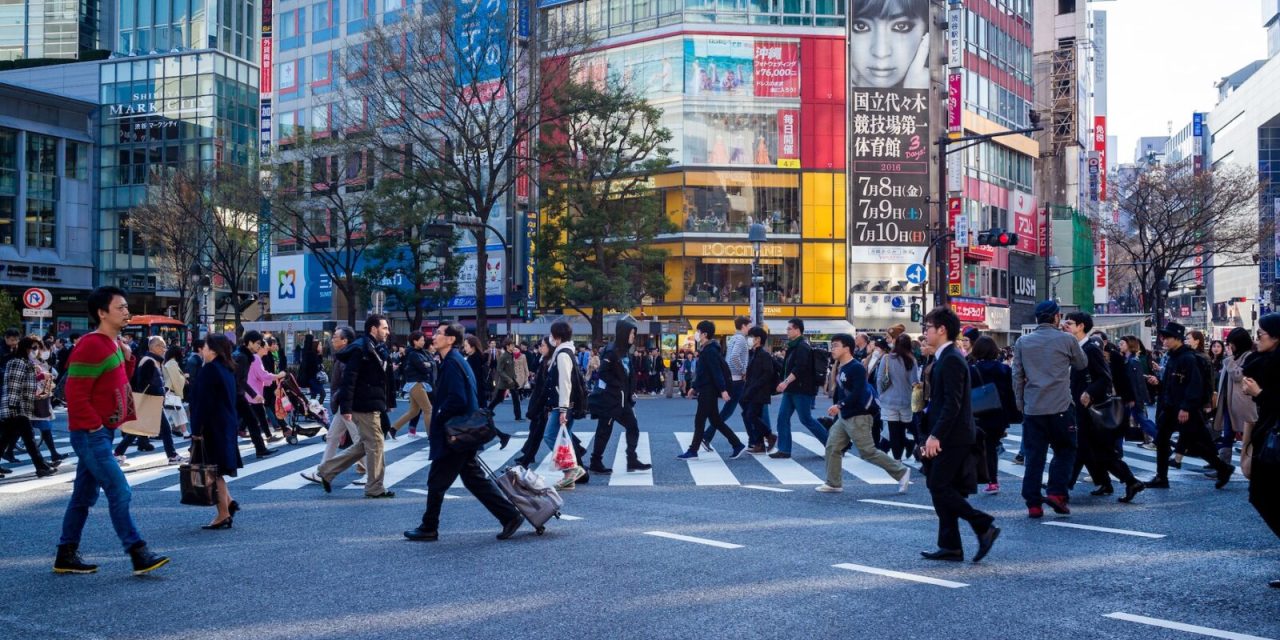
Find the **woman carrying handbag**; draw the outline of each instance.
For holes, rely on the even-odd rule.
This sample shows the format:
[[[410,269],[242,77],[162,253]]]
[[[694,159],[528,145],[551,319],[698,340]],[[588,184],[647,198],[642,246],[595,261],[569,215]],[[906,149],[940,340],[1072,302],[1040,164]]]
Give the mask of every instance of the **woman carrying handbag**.
[[[1278,538],[1280,535],[1280,436],[1280,363],[1277,359],[1277,347],[1280,343],[1280,313],[1271,313],[1260,318],[1256,347],[1258,354],[1245,365],[1241,383],[1246,394],[1252,397],[1257,404],[1258,413],[1256,423],[1245,425],[1243,432],[1243,449],[1241,455],[1242,471],[1249,480],[1249,501]],[[1280,588],[1280,578],[1268,582],[1271,588]]]
[[[987,483],[982,492],[987,495],[997,495],[1000,490],[997,473],[999,457],[998,450],[1001,441],[1006,435],[1009,424],[1022,421],[1017,409],[1015,396],[1012,384],[1012,369],[999,359],[1000,351],[993,339],[988,336],[982,336],[972,342],[970,355],[974,361],[970,366],[974,389],[988,383],[994,384],[1002,410],[981,413],[975,412],[973,417],[977,427],[982,453],[980,457],[985,467],[977,472],[980,478],[985,475]]]
[[[230,529],[240,504],[231,498],[225,477],[235,477],[243,464],[237,442],[236,386],[231,341],[224,336],[215,334],[209,336],[199,353],[204,363],[192,384],[190,424],[193,438],[193,459],[205,465],[216,465],[218,473],[216,480],[217,512],[212,522],[201,527],[206,530]]]

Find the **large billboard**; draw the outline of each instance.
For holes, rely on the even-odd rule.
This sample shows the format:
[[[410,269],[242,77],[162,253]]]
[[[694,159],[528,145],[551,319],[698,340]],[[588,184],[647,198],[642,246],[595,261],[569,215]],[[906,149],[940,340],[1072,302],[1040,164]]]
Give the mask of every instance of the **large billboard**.
[[[852,246],[909,245],[927,245],[930,134],[929,61],[929,2],[887,3],[874,0],[854,0],[849,21],[850,142],[851,166],[848,172],[852,227]],[[908,11],[899,10],[904,3]]]

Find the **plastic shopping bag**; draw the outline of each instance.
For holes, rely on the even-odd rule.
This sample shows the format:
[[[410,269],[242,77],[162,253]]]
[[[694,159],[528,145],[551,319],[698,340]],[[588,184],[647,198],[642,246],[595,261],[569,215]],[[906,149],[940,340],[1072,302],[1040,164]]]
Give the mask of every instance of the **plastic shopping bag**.
[[[561,423],[553,452],[554,457],[553,460],[557,469],[563,471],[571,469],[577,466],[577,462],[571,438],[565,425]]]

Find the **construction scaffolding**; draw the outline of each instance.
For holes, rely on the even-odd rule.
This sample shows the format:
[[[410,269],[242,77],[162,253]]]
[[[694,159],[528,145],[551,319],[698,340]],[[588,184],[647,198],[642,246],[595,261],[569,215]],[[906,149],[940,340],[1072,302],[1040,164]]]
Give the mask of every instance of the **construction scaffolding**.
[[[1076,43],[1074,38],[1060,39],[1058,49],[1053,52],[1050,73],[1050,137],[1051,153],[1056,154],[1066,147],[1077,143],[1077,113],[1078,109],[1077,94],[1078,85]]]

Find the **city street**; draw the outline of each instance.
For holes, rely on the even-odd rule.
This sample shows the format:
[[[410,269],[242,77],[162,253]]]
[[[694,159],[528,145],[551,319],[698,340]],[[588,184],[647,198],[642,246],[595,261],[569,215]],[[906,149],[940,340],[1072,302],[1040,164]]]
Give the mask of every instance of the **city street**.
[[[904,496],[882,471],[846,456],[844,494],[816,493],[825,471],[816,440],[798,435],[793,461],[752,456],[731,461],[722,449],[688,463],[674,459],[692,435],[693,401],[642,398],[640,457],[654,462],[652,473],[627,474],[616,434],[608,452],[616,472],[565,493],[564,519],[551,521],[542,537],[526,525],[511,541],[496,541],[499,525],[464,489],[454,488],[444,506],[439,543],[408,543],[400,532],[417,524],[425,500],[426,439],[401,436],[387,443],[387,484],[395,500],[364,500],[351,470],[339,477],[331,496],[297,476],[317,463],[324,444],[317,435],[261,461],[245,446],[246,465],[230,488],[243,507],[231,531],[201,531],[214,511],[178,504],[176,467],[160,466],[161,453],[130,454],[135,517],[147,542],[173,562],[148,576],[135,579],[110,527],[105,498],[93,510],[82,547],[86,561],[102,565],[95,576],[55,576],[49,571],[74,468],[73,458],[52,478],[16,477],[0,483],[0,536],[7,546],[0,568],[1,638],[804,638],[1280,638],[1280,602],[1266,581],[1280,576],[1280,547],[1246,500],[1246,481],[1235,480],[1218,492],[1192,459],[1170,477],[1171,490],[1146,490],[1131,506],[1089,496],[1083,485],[1073,493],[1072,515],[1029,520],[1018,493],[1023,467],[1011,465],[1019,429],[1005,443],[999,496],[972,496],[974,505],[995,515],[1004,533],[982,563],[928,563],[917,552],[934,548],[936,522],[921,475]],[[499,427],[517,434],[506,450],[489,449],[483,457],[496,467],[516,454],[529,424],[512,422],[510,403],[498,407]],[[1153,475],[1154,453],[1127,445],[1125,457],[1142,479]],[[977,545],[966,530],[967,557]]]

